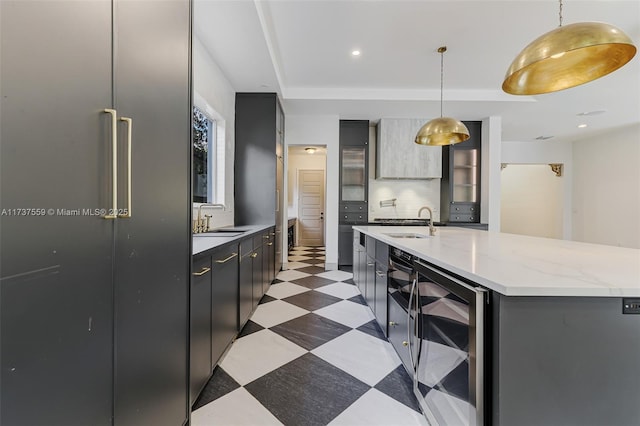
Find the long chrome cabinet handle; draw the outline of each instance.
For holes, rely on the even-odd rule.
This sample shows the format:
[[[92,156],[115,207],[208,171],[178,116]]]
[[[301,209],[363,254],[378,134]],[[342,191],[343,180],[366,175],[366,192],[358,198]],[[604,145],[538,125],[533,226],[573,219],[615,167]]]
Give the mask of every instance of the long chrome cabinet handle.
[[[127,208],[126,213],[121,214],[117,215],[122,218],[130,218],[132,213],[132,118],[122,117],[119,119],[127,123]]]
[[[410,293],[409,304],[408,302],[407,323],[407,338],[409,354],[412,369],[415,375],[416,371],[416,366],[414,362],[412,351],[411,343],[412,339],[411,330],[411,312],[414,293],[417,282],[417,276],[413,281]]]
[[[200,276],[204,275],[210,271],[211,271],[211,268],[207,267],[203,267],[201,271],[193,273],[194,276]]]
[[[117,218],[117,116],[116,118],[117,112],[113,109],[104,109],[103,112],[111,114],[112,120],[112,187],[112,209],[111,214],[107,214],[103,217],[106,219],[113,219]]]
[[[231,255],[224,259],[220,260],[216,260],[216,263],[221,264],[225,263],[230,260],[237,256],[239,254],[234,252]]]

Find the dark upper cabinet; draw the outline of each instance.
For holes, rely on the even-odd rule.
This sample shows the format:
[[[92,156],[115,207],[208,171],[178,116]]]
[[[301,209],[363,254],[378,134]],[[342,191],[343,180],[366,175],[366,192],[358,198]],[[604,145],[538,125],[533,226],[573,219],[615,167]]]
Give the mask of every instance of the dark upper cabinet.
[[[190,99],[190,1],[184,0],[157,3],[98,0],[89,2],[0,2],[2,51],[0,185],[2,209],[42,208],[43,216],[2,215],[0,219],[1,284],[0,305],[0,424],[128,425],[133,424],[184,424],[188,417],[188,361],[190,237],[189,229]],[[130,210],[133,216],[105,219],[99,209],[112,209],[117,177],[117,208]],[[132,171],[131,206],[128,201],[127,139],[131,130]],[[112,155],[114,139],[118,156]]]
[[[235,221],[236,225],[259,224],[275,225],[275,270],[280,271],[282,263],[282,226],[285,208],[285,198],[282,192],[284,181],[284,115],[276,93],[236,93],[235,139],[235,213]]]
[[[481,143],[481,121],[464,122],[470,133],[470,139],[461,143],[443,147],[442,156],[442,164],[443,170],[441,184],[441,220],[445,222],[474,223],[480,222],[480,189]]]

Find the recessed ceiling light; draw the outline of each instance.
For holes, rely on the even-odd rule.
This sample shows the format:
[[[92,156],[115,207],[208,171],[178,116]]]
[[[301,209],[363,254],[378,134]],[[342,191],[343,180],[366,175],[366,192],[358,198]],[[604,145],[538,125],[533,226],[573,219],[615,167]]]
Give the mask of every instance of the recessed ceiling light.
[[[594,110],[596,111],[581,112],[575,115],[580,116],[590,116],[603,114],[607,111],[603,110]]]
[[[554,137],[553,135],[551,136],[544,136],[542,135],[537,137],[534,139],[539,140],[546,140],[550,139]]]
[[[586,128],[587,126],[587,124],[583,123],[584,124],[580,124],[576,127],[581,128]]]
[[[354,50],[351,52],[352,56],[359,56],[361,55],[361,51],[359,50]]]
[[[316,148],[312,147],[306,147],[305,150],[308,154],[314,154],[316,152]]]

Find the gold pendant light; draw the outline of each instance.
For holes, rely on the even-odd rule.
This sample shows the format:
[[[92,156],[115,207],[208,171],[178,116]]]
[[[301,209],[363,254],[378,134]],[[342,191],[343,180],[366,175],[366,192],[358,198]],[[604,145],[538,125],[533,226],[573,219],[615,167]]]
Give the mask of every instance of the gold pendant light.
[[[632,41],[624,32],[610,24],[594,22],[578,23],[562,26],[562,0],[560,0],[559,17],[559,27],[541,36],[529,44],[513,61],[506,74],[502,87],[503,91],[516,95],[535,95],[553,92],[577,86],[602,77],[620,68],[632,59],[637,51]]]
[[[441,94],[440,99],[440,118],[433,119],[426,123],[418,132],[415,139],[416,144],[436,146],[452,145],[469,139],[469,132],[466,126],[460,121],[453,118],[442,116],[443,106],[443,56],[447,49],[445,45],[436,50],[441,54],[441,81],[440,90]]]

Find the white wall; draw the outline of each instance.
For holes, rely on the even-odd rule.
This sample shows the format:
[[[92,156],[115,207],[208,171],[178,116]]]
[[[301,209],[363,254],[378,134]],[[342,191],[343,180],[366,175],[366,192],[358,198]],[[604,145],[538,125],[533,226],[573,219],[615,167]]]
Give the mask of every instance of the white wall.
[[[563,164],[563,171],[562,186],[563,200],[561,208],[562,212],[562,239],[572,239],[571,213],[572,209],[572,179],[573,169],[572,150],[571,143],[567,142],[558,142],[551,140],[547,141],[525,142],[520,142],[506,141],[502,142],[502,163],[511,164],[536,164],[547,165],[553,163],[558,163]],[[549,208],[549,205],[539,207],[542,208]],[[500,193],[498,193],[498,203],[500,200]],[[524,187],[523,191],[528,191]]]
[[[635,124],[597,136],[573,142],[572,147],[574,171],[573,176],[574,199],[573,204],[573,239],[580,241],[635,248],[640,248],[640,124]]]
[[[299,145],[321,145],[327,147],[326,166],[326,197],[325,228],[326,270],[337,269],[338,255],[338,239],[339,167],[339,115],[286,115],[285,124],[285,140],[286,146]],[[289,174],[288,150],[285,150],[285,175]],[[287,180],[285,180],[285,193],[289,193]]]
[[[224,197],[225,211],[220,210],[206,209],[207,214],[213,214],[212,227],[234,225],[234,135],[235,113],[235,91],[222,72],[198,38],[194,36],[193,43],[193,78],[194,104],[223,124],[224,130],[224,172],[225,180]],[[194,219],[198,210],[194,209]]]
[[[425,205],[432,208],[435,222],[440,220],[440,191],[441,179],[420,179],[416,180],[404,179],[400,180],[386,179],[375,179],[376,155],[377,142],[375,129],[372,125],[369,132],[369,192],[368,196],[369,212],[369,220],[372,221],[376,218],[417,218],[418,210]],[[397,198],[395,207],[380,207],[380,201]],[[424,218],[428,217],[425,213]]]
[[[560,239],[563,235],[563,180],[571,179],[565,176],[557,176],[547,164],[509,164],[501,173],[501,232]]]
[[[480,222],[488,224],[488,230],[500,232],[500,193],[501,189],[500,174],[500,166],[502,159],[502,117],[492,116],[482,120],[481,143],[481,213]]]

